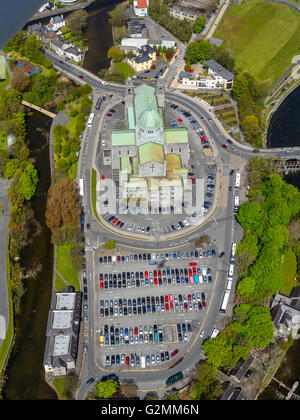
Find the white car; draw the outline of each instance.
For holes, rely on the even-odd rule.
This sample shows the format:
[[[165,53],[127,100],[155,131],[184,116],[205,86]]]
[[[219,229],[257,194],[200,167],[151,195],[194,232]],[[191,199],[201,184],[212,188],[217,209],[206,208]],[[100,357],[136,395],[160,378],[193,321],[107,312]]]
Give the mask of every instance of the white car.
[[[200,337],[203,338],[205,334],[205,330],[202,330],[200,334]]]
[[[104,81],[100,82],[104,85],[108,85],[108,83]]]

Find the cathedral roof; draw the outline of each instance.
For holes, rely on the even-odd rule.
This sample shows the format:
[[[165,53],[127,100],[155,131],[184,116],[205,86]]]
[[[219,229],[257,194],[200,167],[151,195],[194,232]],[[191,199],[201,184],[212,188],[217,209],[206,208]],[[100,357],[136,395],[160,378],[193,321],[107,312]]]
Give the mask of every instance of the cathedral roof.
[[[155,109],[153,108],[151,104],[149,104],[147,108],[140,114],[138,123],[139,127],[147,129],[156,129],[158,128],[162,125],[162,121],[159,112]]]
[[[154,161],[156,162],[163,163],[164,161],[164,153],[163,148],[161,145],[151,142],[149,142],[139,146],[139,160],[141,165],[145,164],[146,163]]]

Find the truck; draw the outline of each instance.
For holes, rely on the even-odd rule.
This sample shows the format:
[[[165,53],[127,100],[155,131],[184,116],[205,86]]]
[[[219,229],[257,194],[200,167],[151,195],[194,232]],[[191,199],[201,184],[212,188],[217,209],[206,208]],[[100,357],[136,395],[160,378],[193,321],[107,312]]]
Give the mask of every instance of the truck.
[[[142,354],[141,357],[141,368],[143,368],[143,370],[146,366],[146,359],[145,355]]]

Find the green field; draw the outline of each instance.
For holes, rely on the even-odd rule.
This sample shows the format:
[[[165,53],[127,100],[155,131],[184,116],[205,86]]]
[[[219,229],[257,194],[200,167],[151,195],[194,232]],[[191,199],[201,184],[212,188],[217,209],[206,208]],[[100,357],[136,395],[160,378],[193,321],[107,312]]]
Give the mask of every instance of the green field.
[[[261,0],[244,0],[241,5],[230,5],[214,35],[214,37],[224,40],[222,46],[231,53],[236,63],[236,69],[239,71],[247,71],[261,81],[267,81],[274,83],[290,67],[291,63],[292,57],[299,54],[300,38],[300,14],[296,12],[293,8],[287,5],[275,3],[265,2]]]
[[[129,77],[133,76],[135,72],[134,71],[126,62],[118,62],[114,64],[114,70],[121,73],[125,76],[126,80]]]
[[[68,283],[69,285],[74,286],[76,291],[80,290],[78,271],[74,269],[72,265],[72,261],[70,255],[70,250],[73,245],[67,244],[63,245],[58,245],[56,249],[56,268],[58,271]],[[58,287],[61,285],[59,283]]]

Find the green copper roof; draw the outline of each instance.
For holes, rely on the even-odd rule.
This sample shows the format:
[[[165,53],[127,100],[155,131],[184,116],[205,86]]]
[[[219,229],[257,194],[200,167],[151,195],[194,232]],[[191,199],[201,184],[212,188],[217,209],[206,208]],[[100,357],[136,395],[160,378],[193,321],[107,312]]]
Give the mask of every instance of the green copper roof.
[[[125,156],[121,158],[121,171],[130,174],[132,173],[132,167],[131,165],[129,156]]]
[[[128,128],[130,129],[134,129],[135,127],[134,114],[133,107],[128,107],[127,113],[128,117]]]
[[[161,145],[151,142],[147,143],[144,143],[146,144],[139,146],[139,160],[141,165],[152,161],[163,163],[164,161],[164,155],[163,148]]]
[[[113,130],[111,135],[112,141],[112,146],[128,146],[135,145],[135,131],[133,130]]]
[[[139,121],[139,119],[142,113],[150,106],[151,106],[153,110],[158,111],[155,93],[155,88],[152,87],[144,84],[139,86],[134,89],[134,99],[135,109],[136,121]]]
[[[162,121],[159,113],[155,108],[154,110],[150,104],[139,116],[138,125],[143,128],[148,129],[154,129],[158,128],[162,125]]]
[[[165,143],[188,143],[188,134],[186,129],[184,128],[174,128],[170,129],[164,129],[164,137]]]

